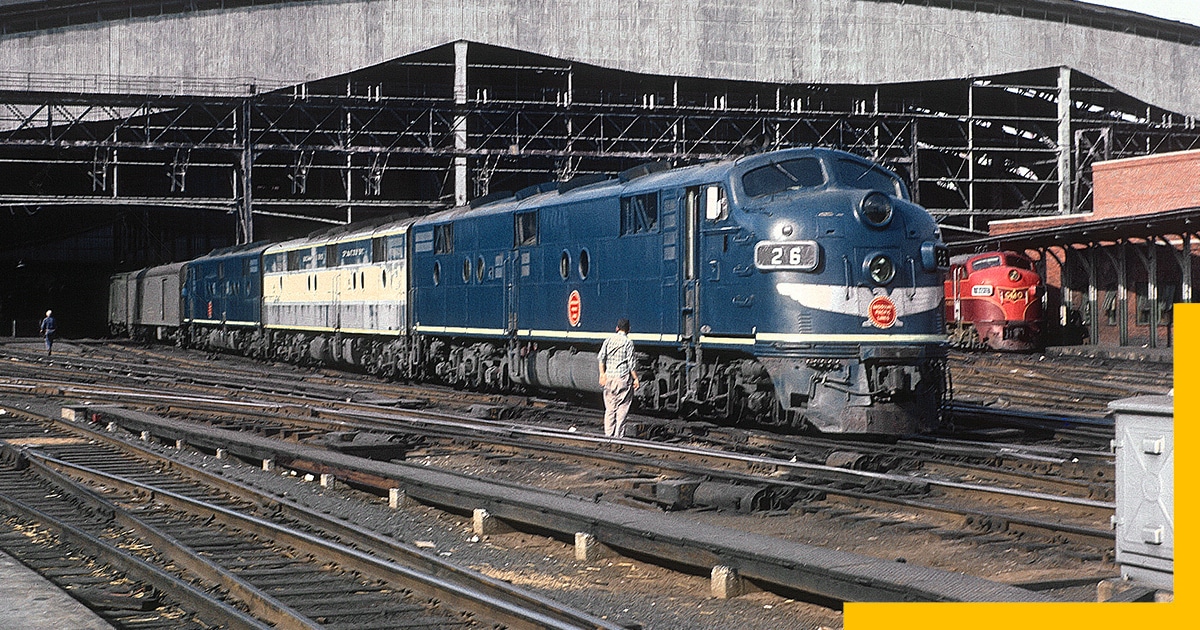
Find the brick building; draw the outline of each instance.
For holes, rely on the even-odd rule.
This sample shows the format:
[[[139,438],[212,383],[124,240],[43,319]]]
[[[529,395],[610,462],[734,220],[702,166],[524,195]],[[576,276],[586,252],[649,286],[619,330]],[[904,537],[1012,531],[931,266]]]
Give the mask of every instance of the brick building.
[[[1091,343],[1105,345],[1165,347],[1173,344],[1173,303],[1193,301],[1200,235],[1200,151],[1186,151],[1099,162],[1093,166],[1094,204],[1093,213],[991,222],[988,237],[952,244],[954,251],[963,252],[1008,249],[1025,252],[1036,260],[1047,281],[1047,344]]]

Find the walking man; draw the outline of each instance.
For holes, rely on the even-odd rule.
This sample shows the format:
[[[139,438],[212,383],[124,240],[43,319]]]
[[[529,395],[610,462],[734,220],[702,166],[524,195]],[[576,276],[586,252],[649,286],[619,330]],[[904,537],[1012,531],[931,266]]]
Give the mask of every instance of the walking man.
[[[47,310],[45,318],[41,321],[40,328],[40,333],[44,338],[48,356],[51,355],[54,338],[56,331],[56,323],[51,310]]]
[[[624,437],[624,424],[631,405],[634,391],[640,385],[638,377],[634,369],[634,346],[628,335],[630,328],[629,319],[622,318],[617,321],[615,333],[603,342],[598,357],[599,384],[603,387],[605,408],[604,426],[605,434],[610,437]]]

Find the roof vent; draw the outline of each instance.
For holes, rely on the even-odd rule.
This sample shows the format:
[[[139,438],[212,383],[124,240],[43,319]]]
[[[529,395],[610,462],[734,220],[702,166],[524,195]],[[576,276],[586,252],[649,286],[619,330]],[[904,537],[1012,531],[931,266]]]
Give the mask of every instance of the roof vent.
[[[625,183],[630,181],[650,174],[667,170],[671,168],[670,163],[663,161],[645,163],[618,173],[618,178],[620,182]]]
[[[527,198],[535,195],[557,189],[558,183],[552,181],[524,188],[516,192],[514,196],[519,200]]]
[[[563,194],[575,189],[606,181],[608,180],[608,176],[599,173],[591,174],[578,175],[564,182],[559,183],[557,188],[559,193]]]
[[[513,191],[498,191],[477,198],[470,201],[468,205],[472,209],[491,204],[514,196]]]

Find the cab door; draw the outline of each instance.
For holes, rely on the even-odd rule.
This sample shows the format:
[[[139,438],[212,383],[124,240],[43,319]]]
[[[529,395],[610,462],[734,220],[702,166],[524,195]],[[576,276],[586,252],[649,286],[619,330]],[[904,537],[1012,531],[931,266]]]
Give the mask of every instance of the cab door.
[[[687,188],[682,199],[682,242],[680,250],[680,334],[684,343],[693,348],[699,341],[700,330],[698,322],[699,304],[700,236],[699,230],[702,220],[702,188],[697,186]]]
[[[520,320],[520,279],[522,275],[528,276],[530,272],[530,252],[526,250],[515,249],[505,252],[503,272],[505,313],[506,313],[505,330],[506,335],[515,335],[519,328]]]
[[[756,300],[749,277],[753,274],[753,234],[747,232],[730,220],[727,198],[724,188],[716,183],[699,187],[699,206],[703,214],[699,226],[698,253],[698,286],[701,308],[699,315],[700,333],[705,336],[752,337],[754,333],[754,320],[749,313]]]

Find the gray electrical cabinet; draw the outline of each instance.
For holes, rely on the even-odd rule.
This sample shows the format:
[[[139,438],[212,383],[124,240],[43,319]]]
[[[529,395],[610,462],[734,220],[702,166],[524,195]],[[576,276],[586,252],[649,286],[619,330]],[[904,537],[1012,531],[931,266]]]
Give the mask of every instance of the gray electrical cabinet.
[[[1120,565],[1123,578],[1140,582],[1154,588],[1173,591],[1174,522],[1173,513],[1174,479],[1173,396],[1139,396],[1111,402],[1109,408],[1115,413],[1116,515],[1116,561]]]

